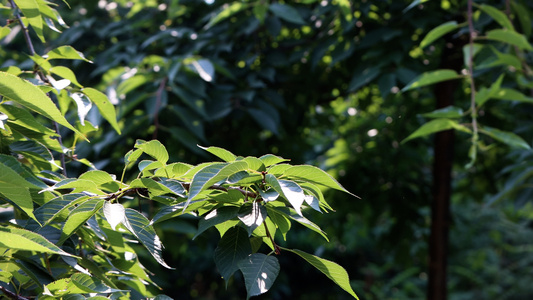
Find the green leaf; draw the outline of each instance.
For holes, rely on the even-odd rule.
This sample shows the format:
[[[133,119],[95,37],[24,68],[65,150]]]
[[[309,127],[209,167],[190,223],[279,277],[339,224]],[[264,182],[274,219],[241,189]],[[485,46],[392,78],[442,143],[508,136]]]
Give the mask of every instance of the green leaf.
[[[106,201],[103,206],[103,212],[106,219],[113,230],[116,230],[116,226],[124,222],[125,218],[125,209],[123,205],[119,203],[111,203],[108,201]]]
[[[270,208],[267,205],[268,218],[272,219],[271,220],[282,234],[284,240],[286,240],[286,235],[288,231],[289,231],[291,227],[291,223],[288,217],[274,209]]]
[[[188,212],[198,209],[203,206],[207,203],[204,198],[200,200],[192,201],[188,203],[184,202],[174,205],[170,206],[166,206],[159,210],[153,218],[151,223],[156,223],[161,222],[168,219],[179,216]]]
[[[87,59],[86,59],[82,53],[76,50],[71,46],[65,45],[66,46],[61,46],[54,49],[50,51],[45,55],[42,57],[44,57],[48,60],[55,59],[64,59],[79,60],[83,60],[87,62],[92,63],[93,62]]]
[[[38,3],[34,0],[14,0],[17,6],[18,6],[41,41],[44,43],[45,41],[43,33],[43,24],[41,15],[39,9]]]
[[[33,201],[30,193],[29,188],[39,188],[26,180],[11,168],[4,164],[0,162],[0,193],[5,197],[11,201],[31,218],[37,221],[33,213]]]
[[[226,284],[231,277],[239,268],[238,263],[250,255],[252,251],[247,232],[243,228],[236,226],[227,231],[220,240],[216,249],[215,248],[214,257],[215,263],[219,272],[226,282]]]
[[[484,45],[476,43],[475,43],[471,45],[469,44],[465,45],[462,49],[463,53],[463,60],[464,66],[468,66],[470,61],[470,48],[472,48],[472,60],[484,47]],[[477,68],[479,68],[479,64],[478,66],[474,66]]]
[[[492,96],[492,98],[500,100],[506,100],[524,102],[529,103],[533,103],[533,97],[529,97],[518,91],[510,88],[502,88],[495,92]]]
[[[62,168],[55,163],[55,159],[52,154],[50,150],[43,145],[37,141],[33,140],[26,141],[18,141],[10,144],[9,147],[11,151],[22,154],[32,154],[37,156],[43,160],[58,168]]]
[[[511,21],[507,15],[503,12],[492,6],[484,4],[483,4],[479,6],[480,9],[487,14],[497,22],[503,27],[506,29],[515,31]]]
[[[64,251],[48,240],[44,237],[36,233],[23,229],[11,227],[0,226],[0,246],[4,248],[20,250],[32,251],[76,257]]]
[[[478,107],[482,106],[485,102],[489,100],[493,97],[501,90],[500,88],[503,81],[504,75],[505,74],[501,74],[497,80],[492,84],[490,88],[486,89],[488,88],[483,87],[476,93],[475,98],[475,102],[478,106]]]
[[[460,27],[460,25],[458,25],[456,21],[449,21],[438,26],[429,31],[428,33],[420,43],[420,48],[424,48],[432,43],[436,40],[448,33]]]
[[[272,154],[267,154],[260,157],[259,158],[263,163],[266,166],[264,167],[269,167],[283,162],[290,161],[290,159],[286,159]]]
[[[292,166],[283,172],[283,177],[287,177],[294,180],[299,180],[313,183],[325,186],[341,191],[345,192],[353,196],[358,197],[348,191],[328,173],[317,167],[309,165],[298,165],[296,166]]]
[[[491,137],[512,147],[516,148],[527,149],[525,150],[531,149],[530,145],[519,136],[512,132],[504,131],[486,126],[480,127],[480,132],[485,134]]]
[[[266,169],[266,168],[263,162],[258,158],[249,156],[249,157],[244,158],[243,160],[247,162],[249,169],[256,171],[265,171]]]
[[[193,238],[193,240],[202,233],[209,228],[221,223],[223,223],[229,220],[236,218],[239,212],[239,207],[235,206],[224,206],[219,208],[214,209],[202,217],[199,222],[198,230],[196,234]]]
[[[456,120],[446,119],[436,119],[428,122],[424,124],[414,132],[401,142],[404,143],[415,138],[427,136],[434,133],[451,129],[454,129],[468,133],[472,131],[463,125],[459,124]]]
[[[348,274],[344,268],[337,264],[331,261],[304,252],[296,249],[291,249],[281,248],[284,250],[292,252],[300,256],[301,257],[324,274],[330,279],[356,299],[359,299],[351,287]]]
[[[85,200],[89,197],[85,194],[81,193],[72,193],[70,194],[62,195],[47,202],[43,205],[36,209],[34,213],[39,223],[45,226],[57,218],[61,218],[61,221],[66,220],[72,208],[79,203]]]
[[[13,75],[4,72],[0,72],[0,94],[52,120],[70,129],[81,136],[84,136],[72,126],[63,116],[49,97],[36,86],[29,82]]]
[[[43,190],[44,191],[52,191],[60,189],[74,189],[73,191],[74,193],[81,192],[89,192],[97,194],[104,195],[105,193],[98,189],[97,185],[93,182],[89,180],[70,178],[61,180],[54,185],[50,187]]]
[[[93,216],[99,211],[105,201],[102,199],[96,198],[92,198],[82,203],[77,207],[71,211],[69,215],[67,220],[62,228],[61,237],[58,244],[62,244],[65,240],[73,234]]]
[[[517,47],[522,50],[533,51],[533,47],[529,43],[525,36],[513,30],[497,29],[490,31],[486,33],[486,38],[492,40],[506,43]]]
[[[302,215],[301,210],[301,205],[303,204],[305,196],[303,191],[301,187],[294,181],[278,179],[272,174],[268,174],[265,176],[265,180],[272,188],[286,199],[287,199],[292,206],[299,215]]]
[[[192,180],[190,185],[189,192],[188,201],[194,200],[202,191],[207,189],[219,181],[227,179],[230,176],[241,171],[248,169],[248,164],[244,161],[236,161],[231,163],[214,163],[207,166],[202,169],[195,174]]]
[[[279,273],[280,267],[279,263],[276,257],[259,253],[254,253],[239,262],[238,266],[242,273],[244,278],[247,291],[247,300],[252,296],[260,295],[268,291],[273,284]]]
[[[360,71],[360,70],[355,72],[349,84],[348,91],[350,92],[354,92],[358,90],[360,88],[368,84],[373,80],[379,75],[381,74],[381,72],[380,68],[376,67],[370,67]]]
[[[261,225],[266,218],[267,214],[266,208],[258,202],[254,200],[251,204],[242,206],[238,214],[238,217],[241,222],[248,227],[248,234],[250,237],[254,230]]]
[[[168,152],[167,151],[164,145],[163,145],[157,140],[152,140],[148,142],[137,140],[135,147],[136,148],[140,149],[145,153],[149,155],[164,165],[166,164],[169,158]]]
[[[158,263],[164,267],[169,269],[173,269],[165,263],[162,256],[162,252],[163,246],[153,227],[150,225],[150,221],[139,212],[128,207],[125,211],[126,218],[125,219],[124,224],[128,229],[145,247]]]
[[[448,107],[441,108],[428,113],[422,114],[422,116],[430,118],[458,118],[462,117],[464,113],[462,109],[454,106],[446,106]]]
[[[209,146],[211,147],[203,147],[198,145],[198,147],[214,155],[227,162],[231,162],[235,161],[237,157],[234,154],[227,150],[219,147]]]
[[[104,119],[108,121],[118,134],[122,134],[118,124],[116,120],[116,114],[115,109],[113,105],[106,95],[95,89],[91,88],[85,88],[81,91],[96,105],[100,113]]]
[[[218,23],[226,19],[247,8],[250,5],[238,1],[228,5],[224,5],[222,10],[217,14],[205,25],[205,29],[208,29]]]
[[[70,81],[76,85],[81,88],[83,88],[83,87],[77,80],[76,76],[73,71],[66,67],[62,66],[56,66],[49,69],[50,72]]]
[[[521,25],[521,29],[522,29],[526,37],[530,37],[532,31],[531,24],[531,20],[529,12],[529,11],[531,11],[526,8],[522,4],[515,1],[511,1],[511,6],[519,21]]]
[[[426,72],[420,75],[413,80],[402,89],[402,92],[413,89],[433,84],[444,81],[455,79],[463,78],[463,76],[456,73],[456,71],[447,69],[442,69],[440,70]]]
[[[282,19],[288,22],[300,25],[305,25],[305,21],[302,18],[297,10],[293,7],[287,4],[273,3],[269,6],[269,9],[273,14]]]

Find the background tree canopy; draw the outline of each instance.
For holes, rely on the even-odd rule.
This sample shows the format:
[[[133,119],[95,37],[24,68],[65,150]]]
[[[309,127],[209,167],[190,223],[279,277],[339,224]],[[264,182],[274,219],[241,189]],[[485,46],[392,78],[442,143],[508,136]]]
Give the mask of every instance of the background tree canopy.
[[[55,99],[62,116],[80,132],[86,135],[90,143],[65,127],[59,129],[64,147],[14,121],[15,109],[4,103],[11,98],[3,89],[0,113],[0,131],[0,152],[25,164],[34,174],[59,180],[60,153],[67,153],[66,177],[79,179],[93,168],[121,176],[131,148],[144,149],[135,141],[158,139],[166,149],[169,161],[197,165],[214,157],[199,146],[217,146],[238,155],[261,157],[265,152],[291,159],[290,165],[310,164],[320,167],[361,200],[337,191],[324,190],[324,195],[335,212],[321,213],[306,208],[302,213],[323,229],[330,242],[319,239],[320,234],[294,223],[285,239],[276,240],[281,247],[296,248],[338,263],[350,274],[350,285],[361,299],[420,299],[439,289],[430,283],[430,253],[437,247],[446,259],[446,289],[450,299],[530,298],[533,205],[531,201],[533,120],[532,21],[533,3],[525,0],[487,1],[352,1],[344,0],[256,1],[180,0],[158,1],[51,1],[51,11],[44,0],[18,0],[14,11],[10,1],[2,1],[0,12],[0,70],[38,83],[37,68],[46,70]],[[152,285],[131,284],[133,298],[165,294],[175,299],[242,299],[248,291],[240,272],[226,282],[221,278],[213,260],[221,236],[214,228],[197,236],[199,217],[186,215],[153,225],[165,247],[160,258],[175,270],[164,269],[142,245],[128,244],[149,272]],[[282,267],[273,287],[257,299],[350,299],[350,295],[292,254],[277,257]],[[127,202],[152,219],[163,202],[136,199]],[[449,226],[449,244],[432,244],[431,227],[449,209],[441,224],[446,237]],[[36,56],[29,51],[20,24],[14,16],[20,10],[24,24],[29,25]],[[9,193],[0,189],[3,204],[2,223],[14,217]],[[76,59],[54,59],[64,45],[84,54]],[[51,160],[37,150],[29,151],[21,140],[36,141],[51,153]],[[0,282],[6,289],[12,280],[5,261],[0,261]],[[25,9],[30,2],[40,6],[37,16]],[[139,173],[127,171],[124,181],[133,181]],[[107,100],[115,107],[114,114],[102,107]],[[42,124],[47,122],[42,112],[33,108]],[[114,232],[109,225],[100,225],[108,235]],[[40,200],[33,199],[37,208],[51,199]],[[60,86],[65,78],[74,91]],[[86,239],[90,234],[80,229],[76,233]],[[32,286],[18,277],[21,288]],[[146,271],[128,270],[137,276]],[[440,210],[431,204],[444,203]],[[8,157],[0,162],[9,166]]]

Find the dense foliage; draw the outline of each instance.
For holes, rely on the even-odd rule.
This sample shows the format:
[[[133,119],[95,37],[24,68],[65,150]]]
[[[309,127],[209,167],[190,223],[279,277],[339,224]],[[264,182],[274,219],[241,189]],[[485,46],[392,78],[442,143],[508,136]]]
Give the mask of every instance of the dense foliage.
[[[65,285],[70,294],[95,293],[144,297],[166,294],[175,298],[232,299],[258,294],[246,270],[265,271],[261,298],[345,299],[355,292],[366,299],[423,298],[428,284],[428,240],[433,216],[430,207],[437,178],[431,162],[440,148],[432,143],[434,133],[456,130],[448,163],[452,166],[451,229],[448,257],[448,291],[452,299],[529,297],[531,195],[531,107],[533,87],[531,29],[532,4],[524,0],[490,1],[255,1],[67,1],[19,0],[2,2],[0,9],[1,30],[0,125],[2,224],[2,247],[13,248],[2,255],[0,278],[3,295],[65,296]],[[251,267],[262,261],[267,269],[250,269],[224,256],[229,245],[240,246],[236,254],[248,257]],[[323,264],[342,270],[334,261],[346,268],[351,278],[326,272]],[[349,293],[345,293],[333,283],[322,284],[321,270]],[[323,188],[346,189],[362,197],[327,191]],[[221,162],[203,163],[216,154]],[[291,165],[280,156],[292,158]]]

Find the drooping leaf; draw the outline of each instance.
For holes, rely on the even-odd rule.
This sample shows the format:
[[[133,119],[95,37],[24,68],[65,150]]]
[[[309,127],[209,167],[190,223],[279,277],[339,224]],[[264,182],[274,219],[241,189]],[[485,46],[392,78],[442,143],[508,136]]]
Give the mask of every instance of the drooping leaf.
[[[36,221],[33,211],[33,201],[30,193],[29,188],[39,188],[26,180],[11,168],[4,164],[5,163],[0,163],[0,194],[7,198],[23,211],[30,217]]]
[[[480,132],[490,136],[491,137],[512,147],[516,148],[527,149],[525,150],[531,149],[531,146],[519,136],[512,132],[504,131],[499,129],[486,126],[480,127]]]
[[[4,96],[58,123],[72,130],[81,136],[84,136],[72,126],[63,116],[49,97],[36,86],[25,80],[5,72],[0,72],[0,95]]]
[[[503,73],[489,88],[482,87],[475,96],[475,101],[478,106],[481,106],[486,102],[497,95],[501,90],[500,88],[503,81],[504,75]]]
[[[68,68],[63,66],[56,66],[51,68],[50,67],[49,72],[50,72],[70,81],[71,82],[78,86],[78,87],[83,88],[83,87],[77,80],[76,76],[74,72]]]
[[[174,194],[180,197],[186,197],[186,190],[183,186],[178,180],[165,178],[161,178],[159,182],[159,184],[163,185],[165,187]]]
[[[305,25],[305,21],[304,20],[296,9],[288,4],[272,3],[269,7],[269,9],[273,14],[282,19],[288,22],[300,25]]]
[[[467,133],[471,133],[471,130],[464,126],[460,124],[455,120],[442,118],[440,119],[435,119],[428,122],[424,124],[401,142],[404,143],[415,138],[427,136],[434,133],[451,129],[462,131]]]
[[[402,89],[402,92],[421,87],[433,84],[444,81],[455,79],[463,78],[463,76],[456,73],[456,71],[448,69],[443,69],[439,70],[426,72],[420,75],[413,80]]]
[[[145,247],[155,259],[158,263],[164,267],[170,269],[174,269],[169,266],[166,263],[163,259],[162,254],[163,245],[160,240],[156,233],[149,220],[136,210],[130,208],[126,208],[125,213],[126,217],[123,223],[130,231]]]
[[[166,164],[169,158],[168,152],[163,144],[157,140],[152,140],[148,142],[140,142],[139,139],[136,143],[135,148],[141,149],[143,152],[149,155],[164,165]]]
[[[503,12],[492,6],[485,4],[483,4],[479,6],[480,9],[487,14],[497,22],[504,28],[510,30],[514,30],[514,28],[508,16]]]
[[[268,291],[273,284],[279,273],[280,267],[279,263],[276,257],[259,253],[250,254],[247,258],[241,260],[238,265],[244,277],[247,291],[247,300],[252,296],[260,295]]]
[[[529,103],[533,103],[533,97],[531,97],[527,96],[520,92],[514,89],[508,88],[500,88],[499,90],[492,94],[492,98],[494,99],[503,100],[516,101]]]
[[[422,116],[430,118],[458,118],[462,117],[464,112],[461,108],[453,106],[446,106],[448,107],[441,108],[428,113],[422,114]]]
[[[239,206],[224,206],[213,210],[206,214],[200,219],[197,233],[193,238],[193,240],[202,233],[209,228],[232,219],[236,218],[239,212]]]
[[[99,91],[95,89],[91,88],[85,88],[81,91],[96,105],[100,113],[104,119],[108,121],[118,134],[122,134],[120,128],[116,120],[116,114],[115,109],[113,105],[106,95]]]
[[[226,282],[226,284],[231,277],[239,268],[238,263],[250,255],[252,251],[247,232],[243,228],[236,226],[227,231],[220,240],[214,254],[215,263],[219,272]]]
[[[260,226],[266,218],[267,214],[266,208],[258,202],[254,200],[250,205],[246,205],[242,206],[238,214],[238,217],[241,222],[248,227],[248,235],[250,236],[256,228]]]
[[[283,175],[291,179],[296,180],[300,180],[309,182],[325,186],[345,192],[353,196],[357,197],[348,191],[337,181],[330,175],[328,173],[317,167],[309,165],[298,165],[287,168],[283,173]]]
[[[31,140],[27,141],[18,141],[10,144],[9,147],[11,151],[22,154],[22,155],[26,154],[35,155],[45,161],[59,168],[62,168],[55,163],[55,159],[52,154],[50,150],[42,144],[35,140]]]
[[[105,201],[102,199],[96,198],[92,198],[82,203],[77,207],[71,211],[62,229],[61,237],[58,244],[62,244],[65,240],[73,234],[93,216],[99,211]]]
[[[227,150],[219,147],[209,146],[211,147],[203,147],[198,145],[200,148],[214,155],[227,162],[232,162],[236,160],[236,156],[234,154]]]
[[[188,203],[184,202],[174,205],[164,207],[156,213],[151,222],[151,224],[161,222],[165,220],[179,216],[189,212],[200,208],[206,204],[205,198],[200,200],[191,201]],[[184,205],[187,204],[187,206]]]
[[[286,180],[278,179],[272,174],[268,174],[265,176],[265,180],[272,188],[286,199],[287,199],[292,206],[299,215],[302,215],[301,210],[301,205],[303,204],[305,196],[303,191],[301,187],[295,182],[290,180]]]
[[[125,216],[125,209],[123,205],[119,203],[111,203],[108,201],[106,201],[103,206],[103,212],[106,219],[110,225],[113,230],[116,230],[116,226],[124,222]]]
[[[4,248],[21,250],[32,251],[70,256],[74,257],[74,256],[64,251],[48,240],[44,237],[34,232],[23,229],[5,226],[0,226],[0,246]]]
[[[430,31],[428,33],[420,43],[420,48],[424,48],[432,43],[436,40],[448,33],[460,27],[458,23],[455,21],[451,21],[444,23],[434,28]]]
[[[525,36],[513,30],[497,29],[486,32],[486,38],[488,39],[497,41],[509,44],[517,47],[522,50],[533,51],[533,47],[528,41]]]
[[[41,41],[41,42],[45,43],[45,39],[43,33],[43,23],[38,4],[35,0],[15,0],[16,5],[18,6]]]
[[[330,279],[356,299],[359,299],[351,287],[348,274],[345,269],[336,263],[319,257],[314,255],[309,254],[297,249],[289,249],[283,248],[283,250],[289,251],[295,253],[301,257],[324,274]]]

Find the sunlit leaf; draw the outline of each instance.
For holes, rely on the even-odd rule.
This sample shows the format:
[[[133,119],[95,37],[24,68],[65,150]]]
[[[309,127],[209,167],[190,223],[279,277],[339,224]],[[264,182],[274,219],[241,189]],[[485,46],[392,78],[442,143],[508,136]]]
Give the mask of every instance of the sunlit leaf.
[[[97,198],[93,198],[86,201],[82,203],[70,212],[69,216],[62,229],[61,237],[58,244],[62,244],[65,240],[73,234],[93,216],[99,211],[105,201],[102,199]]]
[[[486,126],[480,127],[480,132],[488,135],[493,138],[510,146],[516,148],[527,149],[525,150],[531,149],[530,145],[519,136],[512,132],[504,131]]]
[[[533,47],[528,41],[525,36],[513,30],[497,29],[486,32],[486,38],[488,39],[497,41],[513,45],[523,50],[533,51]]]
[[[290,180],[286,180],[278,179],[272,174],[268,174],[265,176],[265,180],[272,188],[286,199],[287,199],[292,206],[299,215],[302,215],[301,210],[301,205],[303,204],[305,196],[303,191],[301,187],[295,182]]]
[[[115,109],[113,105],[104,93],[92,88],[85,88],[81,91],[96,105],[100,113],[104,119],[108,121],[118,134],[122,133],[116,120],[116,114]]]
[[[422,116],[430,118],[458,118],[462,117],[464,113],[462,109],[458,107],[452,106],[446,106],[448,107],[441,108],[428,113],[422,114]]]
[[[69,213],[74,207],[76,205],[90,197],[85,194],[81,193],[72,193],[57,197],[48,202],[36,209],[34,213],[38,221],[44,226],[58,218],[62,220],[66,219]]]
[[[0,226],[0,246],[4,248],[20,250],[32,251],[70,256],[74,256],[64,251],[48,240],[42,236],[36,233],[23,229],[11,227],[4,226]]]
[[[317,167],[309,165],[299,165],[295,166],[288,167],[283,173],[283,177],[287,176],[289,179],[307,181],[309,182],[325,186],[345,192],[351,195],[355,196],[344,188],[341,184],[330,175],[328,173]]]
[[[267,215],[266,208],[258,202],[255,201],[249,205],[243,205],[238,214],[238,217],[241,222],[248,227],[248,235],[250,236],[256,228],[260,226],[266,218]]]
[[[420,75],[413,80],[402,89],[402,92],[421,87],[434,84],[440,82],[455,79],[463,78],[463,76],[456,73],[456,71],[447,69],[443,69],[439,70],[426,72]]]
[[[466,132],[467,133],[471,133],[471,130],[463,125],[459,124],[456,120],[441,118],[443,119],[435,119],[428,122],[423,125],[410,135],[401,142],[404,143],[415,138],[427,136],[437,132],[453,129],[460,131]]]
[[[356,299],[359,299],[353,290],[350,284],[349,276],[345,269],[336,263],[319,257],[314,255],[309,254],[297,249],[289,249],[283,248],[283,250],[289,251],[295,253],[301,257],[324,274],[330,279]]]
[[[62,66],[56,66],[49,69],[50,72],[70,81],[71,82],[78,86],[78,87],[83,88],[83,87],[77,80],[76,76],[73,71],[66,67]]]
[[[39,38],[44,44],[45,40],[43,33],[43,24],[41,15],[39,9],[38,3],[34,0],[13,0],[20,9]]]
[[[61,59],[82,60],[92,63],[91,61],[86,59],[82,53],[76,50],[71,46],[67,45],[63,46],[61,46],[49,51],[44,57],[49,60],[54,59]]]
[[[203,216],[199,221],[198,230],[196,234],[193,238],[194,239],[199,235],[209,228],[232,219],[236,218],[239,212],[239,206],[224,206],[213,210]]]
[[[247,8],[249,5],[245,3],[238,1],[237,1],[228,5],[224,5],[221,11],[212,18],[211,19],[208,24],[206,24],[205,28],[208,29],[218,23],[226,19]]]
[[[166,164],[169,158],[168,152],[167,151],[165,147],[160,141],[156,140],[152,140],[148,142],[141,142],[137,141],[135,147],[136,148],[140,149],[144,152],[152,157],[164,165]]]
[[[436,40],[448,33],[460,27],[456,21],[451,21],[444,23],[434,28],[430,31],[428,33],[420,43],[420,47],[423,48],[429,45],[435,41]]]
[[[227,150],[219,147],[209,146],[211,147],[203,147],[198,145],[200,148],[214,155],[227,162],[232,162],[236,160],[236,156],[234,154]]]
[[[11,201],[18,207],[22,210],[30,217],[36,220],[33,211],[33,201],[30,193],[29,188],[39,188],[26,180],[11,168],[4,164],[5,163],[0,163],[0,193],[5,197]]]
[[[111,203],[108,201],[106,201],[103,206],[103,212],[106,219],[110,225],[113,230],[116,230],[116,226],[124,222],[125,218],[125,209],[123,205],[119,203]]]

